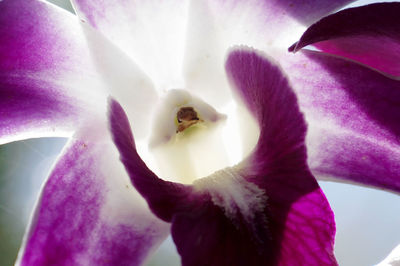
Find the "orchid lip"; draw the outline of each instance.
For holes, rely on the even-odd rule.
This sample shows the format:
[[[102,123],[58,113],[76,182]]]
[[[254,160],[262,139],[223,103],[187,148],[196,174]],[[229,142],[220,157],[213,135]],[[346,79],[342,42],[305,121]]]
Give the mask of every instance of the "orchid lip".
[[[257,144],[252,153],[233,167],[218,167],[218,171],[202,175],[208,177],[195,180],[196,162],[216,158],[214,153],[201,155],[199,160],[192,160],[187,151],[192,151],[191,144],[198,144],[199,141],[191,141],[193,136],[168,144],[170,148],[161,162],[169,160],[167,164],[175,169],[187,168],[176,176],[191,177],[190,183],[175,179],[172,183],[148,169],[136,150],[134,136],[128,119],[121,105],[115,101],[110,102],[109,113],[110,129],[113,140],[120,154],[120,159],[129,175],[133,185],[146,201],[155,215],[162,220],[171,224],[171,233],[178,251],[181,256],[183,265],[197,265],[207,257],[212,258],[211,265],[242,265],[251,258],[249,265],[259,265],[260,261],[268,265],[292,265],[300,259],[304,265],[337,265],[333,255],[333,243],[335,228],[332,212],[318,185],[307,165],[305,143],[306,123],[300,111],[296,96],[286,78],[277,65],[265,58],[256,51],[242,49],[231,53],[226,63],[226,70],[232,86],[259,124],[260,134]],[[188,108],[178,116],[191,120],[201,117],[201,112],[197,115],[196,108]],[[176,104],[176,100],[185,100],[185,97],[173,97],[168,102]],[[292,243],[307,242],[305,250]],[[189,93],[175,91],[175,96],[185,96]],[[171,113],[171,118],[178,119],[176,110]],[[193,106],[187,101],[183,101],[186,106]],[[202,142],[199,150],[205,150]],[[209,136],[204,143],[209,144]],[[177,165],[172,165],[177,158]],[[288,108],[280,108],[283,104]],[[222,254],[213,255],[217,251]]]

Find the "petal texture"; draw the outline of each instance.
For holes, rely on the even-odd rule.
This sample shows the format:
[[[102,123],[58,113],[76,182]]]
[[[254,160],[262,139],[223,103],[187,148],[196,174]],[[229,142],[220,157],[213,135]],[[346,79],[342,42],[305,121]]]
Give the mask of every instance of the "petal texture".
[[[78,102],[74,102],[74,98],[67,92],[60,79],[60,71],[69,69],[74,58],[74,53],[78,48],[79,44],[72,38],[74,28],[69,28],[70,17],[64,12],[51,7],[47,4],[37,1],[6,1],[0,1],[0,109],[0,135],[2,143],[14,140],[21,139],[18,135],[23,134],[27,137],[34,137],[38,134],[62,135],[72,130],[77,114],[80,110]]]
[[[230,1],[191,1],[189,7],[187,38],[185,50],[184,64],[185,88],[199,95],[215,106],[220,106],[231,100],[231,91],[225,73],[224,65],[228,49],[235,45],[245,44],[260,50],[279,49],[289,46],[296,37],[304,30],[304,26],[289,16],[284,7],[277,4],[273,1]]]
[[[298,107],[296,97],[280,71],[274,64],[252,51],[233,51],[227,61],[227,70],[234,86],[258,120],[262,129],[257,148],[248,159],[236,166],[220,170],[210,176],[199,180],[190,186],[163,181],[153,174],[137,155],[128,120],[119,104],[113,100],[110,105],[110,126],[114,141],[121,155],[121,160],[125,166],[134,185],[147,201],[155,214],[165,221],[172,223],[172,235],[184,265],[281,265],[337,265],[333,255],[333,243],[335,228],[332,212],[327,201],[307,167],[304,142],[306,126]],[[303,247],[299,248],[294,242],[301,243]]]
[[[222,74],[226,45],[246,43],[250,45],[267,46],[283,42],[288,46],[296,40],[304,29],[301,23],[309,24],[324,15],[352,1],[351,0],[329,1],[316,1],[312,0],[304,1],[239,1],[235,0],[223,1],[189,1],[131,0],[125,1],[119,0],[105,1],[83,0],[72,0],[78,15],[101,32],[138,63],[153,80],[159,89],[163,90],[172,88],[195,87],[196,82],[187,82],[187,76],[200,81],[199,75],[206,69],[208,74],[212,74],[210,81],[216,76],[212,70],[217,67]],[[207,90],[207,94],[213,95],[207,85],[203,90]],[[182,70],[186,72],[184,81],[181,74]],[[218,62],[216,67],[211,64],[214,60]],[[202,71],[198,71],[195,64],[198,64]],[[187,41],[186,54],[183,53]],[[188,64],[194,64],[188,70]],[[213,96],[206,100],[213,101]],[[184,68],[181,64],[185,59]]]
[[[227,50],[232,46],[244,44],[273,54],[272,49],[282,50],[289,46],[298,38],[305,29],[304,25],[309,25],[321,17],[350,2],[346,0],[340,1],[293,1],[275,0],[271,1],[243,0],[214,1],[191,1],[189,5],[187,28],[187,37],[184,61],[185,88],[190,90],[200,95],[214,106],[222,105],[230,99],[230,89],[225,76],[224,64]]]
[[[298,42],[288,49],[294,52],[308,45],[313,44],[322,51],[349,58],[367,65],[376,69],[394,76],[400,76],[400,19],[398,15],[400,12],[400,3],[392,2],[394,3],[378,3],[360,7],[347,9],[322,19],[310,27],[303,35]]]
[[[121,105],[116,101],[112,99],[109,105],[109,116],[111,133],[115,144],[120,154],[120,159],[124,165],[127,171],[132,183],[139,192],[147,201],[151,210],[159,217],[165,221],[170,222],[176,207],[187,195],[190,190],[189,187],[170,182],[166,182],[158,178],[154,173],[150,171],[137,153],[134,140],[128,119]]]
[[[304,142],[306,127],[303,117],[300,112],[296,97],[287,80],[279,68],[256,52],[243,50],[231,52],[227,62],[226,68],[234,87],[242,97],[245,103],[259,122],[261,132],[257,146],[248,160],[250,165],[244,171],[248,180],[264,190],[268,198],[267,203],[270,214],[269,221],[274,233],[280,232],[284,236],[277,234],[274,238],[282,240],[278,264],[283,265],[301,264],[308,265],[335,265],[336,261],[333,254],[333,247],[335,228],[333,214],[326,199],[308,168],[306,151]],[[295,244],[300,242],[304,249]]]
[[[101,36],[86,26],[80,24],[76,17],[65,11],[45,2],[30,0],[6,0],[0,2],[0,133],[1,143],[27,138],[46,136],[70,136],[75,128],[79,126],[82,120],[91,113],[105,112],[107,103],[107,96],[111,93],[114,97],[121,98],[135,107],[128,109],[131,119],[136,120],[141,127],[146,128],[146,119],[140,119],[135,114],[138,110],[144,114],[143,118],[148,114],[155,94],[149,81],[126,56]]]
[[[319,177],[333,177],[346,182],[354,182],[399,192],[400,185],[400,151],[399,147],[400,123],[400,82],[386,77],[374,71],[352,62],[317,52],[308,51],[291,56],[285,56],[281,62],[285,72],[289,74],[290,79],[299,98],[300,105],[306,116],[309,127],[307,142],[310,169]]]
[[[144,70],[157,84],[160,89],[173,88],[181,88],[183,84],[180,76],[182,57],[187,11],[187,1],[174,0],[170,1],[152,0],[148,1],[136,0],[121,1],[121,0],[104,1],[82,0],[72,0],[73,4],[79,16],[101,32],[139,64]]]
[[[122,165],[118,160],[118,154],[111,142],[107,139],[95,134],[91,131],[78,136],[70,142],[67,148],[57,163],[44,187],[31,224],[29,233],[25,236],[24,245],[20,253],[19,261],[21,265],[140,265],[146,258],[161,242],[167,235],[169,231],[169,226],[158,219],[149,211],[145,202],[130,184]],[[89,128],[97,133],[107,128]]]

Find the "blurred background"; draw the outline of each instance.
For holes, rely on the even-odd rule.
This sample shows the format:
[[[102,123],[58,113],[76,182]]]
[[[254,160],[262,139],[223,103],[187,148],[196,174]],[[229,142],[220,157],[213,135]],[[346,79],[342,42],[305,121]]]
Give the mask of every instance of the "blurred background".
[[[351,185],[326,182],[319,182],[323,189],[336,215],[337,231],[335,252],[340,265],[344,266],[367,265],[373,265],[382,261],[396,245],[400,244],[400,196],[390,193]],[[0,146],[0,266],[6,266],[13,265],[27,224],[41,185],[58,155],[67,141],[61,138],[42,138],[15,142]],[[170,266],[179,265],[179,257],[171,239],[169,237],[149,262],[147,266],[156,265]],[[71,5],[68,0],[51,0],[51,2],[73,12]],[[377,1],[361,1],[364,3]]]

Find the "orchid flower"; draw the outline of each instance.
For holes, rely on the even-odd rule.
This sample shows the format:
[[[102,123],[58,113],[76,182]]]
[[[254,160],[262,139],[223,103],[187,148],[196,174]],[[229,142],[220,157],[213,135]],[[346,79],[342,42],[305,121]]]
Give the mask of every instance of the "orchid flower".
[[[166,237],[171,234],[184,265],[336,265],[333,249],[335,229],[333,214],[325,197],[314,177],[335,179],[399,192],[400,83],[399,76],[399,3],[375,4],[343,11],[326,17],[314,24],[301,36],[307,26],[351,1],[257,1],[245,0],[180,1],[139,0],[113,1],[73,0],[79,18],[40,0],[2,0],[0,4],[0,143],[36,137],[61,136],[71,138],[43,187],[17,262],[24,265],[142,265]],[[320,51],[298,50],[313,43]],[[388,49],[376,49],[382,42]]]

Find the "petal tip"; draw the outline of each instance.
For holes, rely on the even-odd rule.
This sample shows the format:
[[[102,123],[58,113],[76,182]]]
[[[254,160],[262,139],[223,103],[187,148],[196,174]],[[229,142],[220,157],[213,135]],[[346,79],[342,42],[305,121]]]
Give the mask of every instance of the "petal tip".
[[[288,49],[289,52],[291,52],[295,53],[302,48],[300,47],[298,47],[298,43],[300,42],[295,42],[295,43],[291,45]]]

